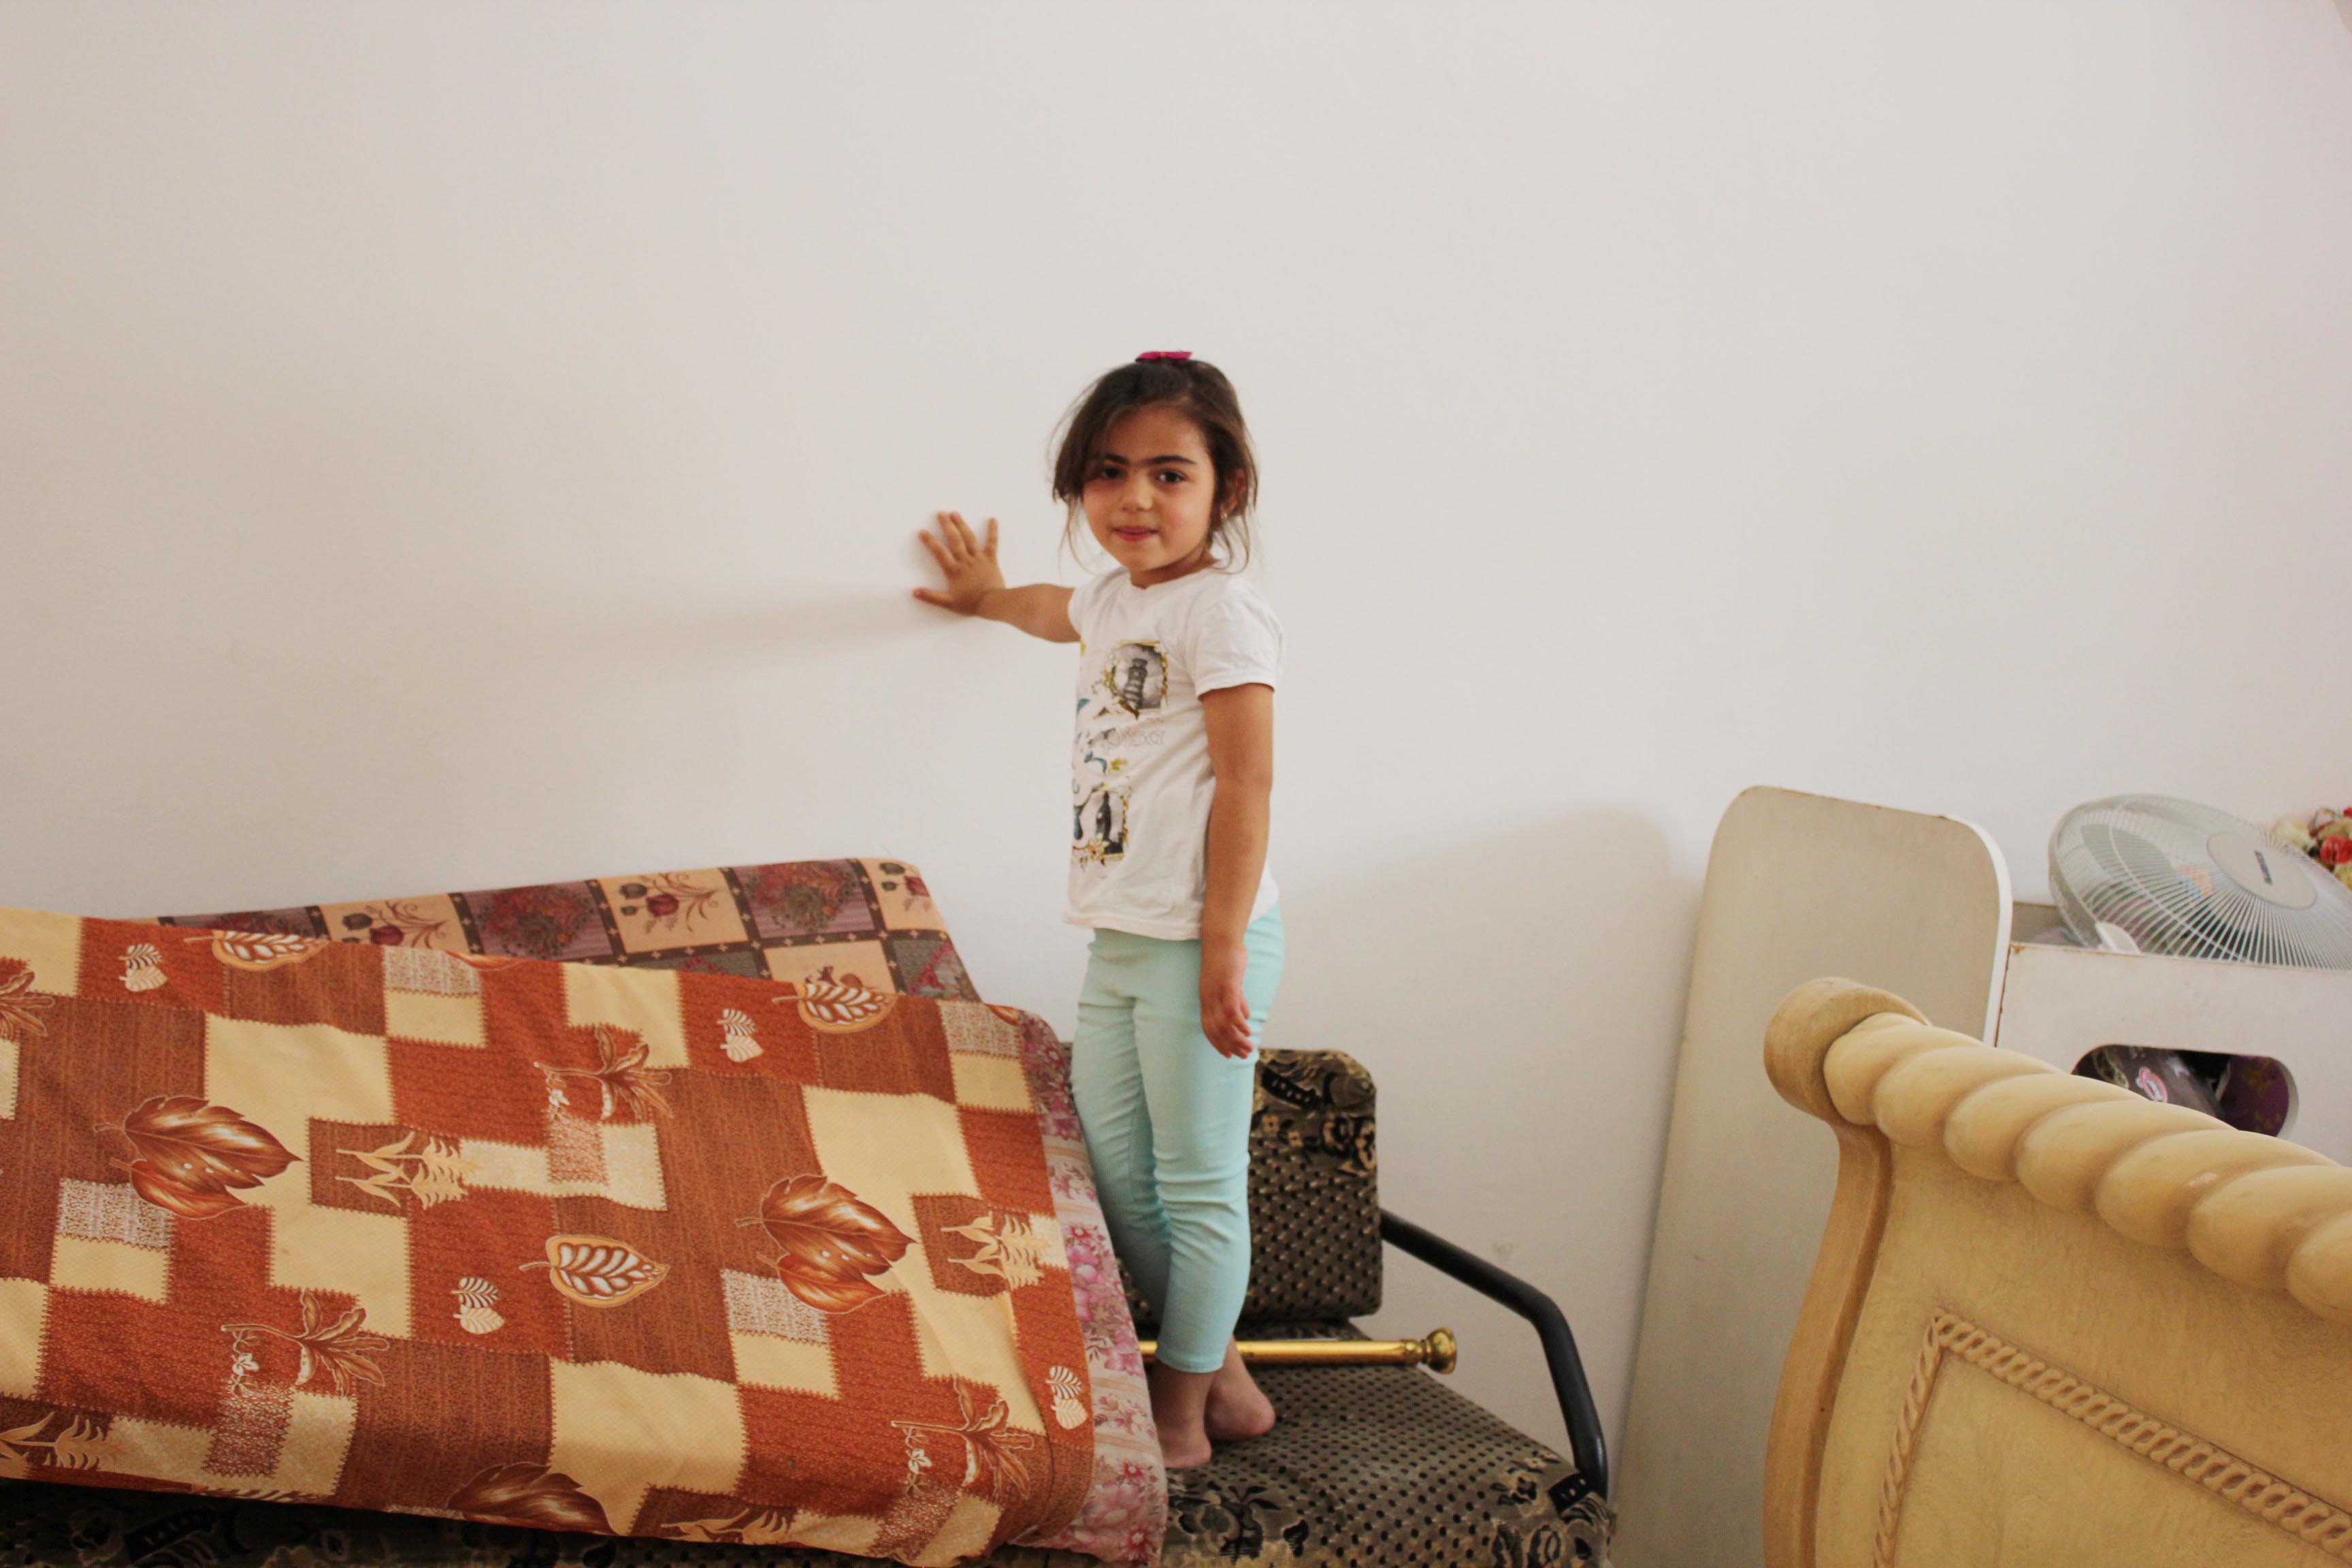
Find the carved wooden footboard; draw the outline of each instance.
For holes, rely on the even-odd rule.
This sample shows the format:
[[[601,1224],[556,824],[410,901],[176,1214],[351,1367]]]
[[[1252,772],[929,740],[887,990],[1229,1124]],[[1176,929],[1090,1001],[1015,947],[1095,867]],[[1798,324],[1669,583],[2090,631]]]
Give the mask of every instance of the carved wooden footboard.
[[[1837,1194],[1776,1403],[1767,1468],[1766,1546],[1769,1568],[1958,1568],[1980,1564],[2315,1563],[2352,1557],[2352,1173],[2311,1152],[1929,1026],[1901,999],[1843,980],[1822,980],[1795,991],[1776,1013],[1766,1040],[1766,1067],[1781,1096],[1827,1123],[1841,1146]]]

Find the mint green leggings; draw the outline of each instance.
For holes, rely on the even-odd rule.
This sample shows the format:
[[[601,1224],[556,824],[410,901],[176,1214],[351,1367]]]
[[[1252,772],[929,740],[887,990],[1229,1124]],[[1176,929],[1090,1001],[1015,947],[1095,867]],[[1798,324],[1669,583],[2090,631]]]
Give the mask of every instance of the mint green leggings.
[[[1072,1085],[1113,1245],[1144,1297],[1160,1310],[1158,1360],[1179,1372],[1207,1373],[1219,1369],[1244,1298],[1250,1261],[1246,1176],[1257,1059],[1226,1058],[1202,1034],[1199,997],[1202,944],[1098,929],[1090,946],[1072,1054]],[[1260,1046],[1283,964],[1283,923],[1277,908],[1247,927],[1244,994],[1251,1009],[1252,1034]]]

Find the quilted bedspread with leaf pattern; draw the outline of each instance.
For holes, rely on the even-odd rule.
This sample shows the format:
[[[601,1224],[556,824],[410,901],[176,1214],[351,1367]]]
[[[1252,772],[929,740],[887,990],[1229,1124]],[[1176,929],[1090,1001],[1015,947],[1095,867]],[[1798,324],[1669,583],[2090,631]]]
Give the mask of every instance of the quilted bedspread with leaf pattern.
[[[280,931],[229,932],[0,910],[0,1472],[83,1483],[284,1498],[677,1540],[805,1544],[924,1564],[958,1563],[1015,1542],[1139,1562],[1157,1551],[1158,1469],[1149,1499],[1107,1498],[1096,1448],[1107,1405],[1136,1401],[1095,1341],[1132,1331],[1097,1258],[1076,1270],[1056,1190],[1084,1178],[1058,1042],[1039,1020],[973,1001],[911,996],[821,971],[793,978],[568,963]]]

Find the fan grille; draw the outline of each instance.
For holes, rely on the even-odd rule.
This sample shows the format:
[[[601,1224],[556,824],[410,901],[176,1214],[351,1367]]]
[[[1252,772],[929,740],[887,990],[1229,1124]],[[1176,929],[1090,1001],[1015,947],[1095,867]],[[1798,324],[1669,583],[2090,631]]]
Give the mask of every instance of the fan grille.
[[[2077,940],[2099,946],[2098,922],[2119,926],[2146,952],[2307,967],[2352,968],[2352,893],[2300,853],[2282,847],[2273,864],[2278,875],[2309,878],[2315,896],[2308,907],[2294,909],[2249,894],[2216,862],[2209,847],[2216,835],[2241,834],[2266,839],[2261,830],[2226,814],[2189,802],[2149,796],[2117,796],[2079,806],[2062,821],[2050,845],[2052,887],[2063,919]]]

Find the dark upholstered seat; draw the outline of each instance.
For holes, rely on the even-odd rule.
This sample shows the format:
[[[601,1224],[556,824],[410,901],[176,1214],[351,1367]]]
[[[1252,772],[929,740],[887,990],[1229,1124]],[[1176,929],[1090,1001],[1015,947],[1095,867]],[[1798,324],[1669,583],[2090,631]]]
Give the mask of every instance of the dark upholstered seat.
[[[1541,1568],[1605,1562],[1608,1509],[1567,1459],[1503,1423],[1419,1367],[1265,1368],[1257,1373],[1280,1417],[1265,1437],[1221,1447],[1211,1465],[1171,1476],[1170,1568],[1262,1563],[1333,1568],[1420,1568],[1430,1564]],[[0,1482],[0,1568],[870,1568],[871,1560],[820,1552],[581,1535],[275,1502]],[[1252,1131],[1253,1271],[1242,1338],[1362,1337],[1349,1321],[1379,1308],[1381,1256],[1371,1079],[1340,1052],[1265,1051]],[[1012,1548],[988,1560],[1003,1568],[1087,1568],[1092,1558]]]
[[[1280,1415],[1276,1429],[1262,1438],[1221,1448],[1210,1467],[1171,1475],[1169,1563],[1473,1564],[1494,1568],[1597,1563],[1605,1560],[1606,1505],[1579,1484],[1574,1466],[1416,1367],[1260,1368],[1257,1374]],[[1333,1324],[1244,1324],[1244,1335],[1266,1338],[1330,1335]]]

